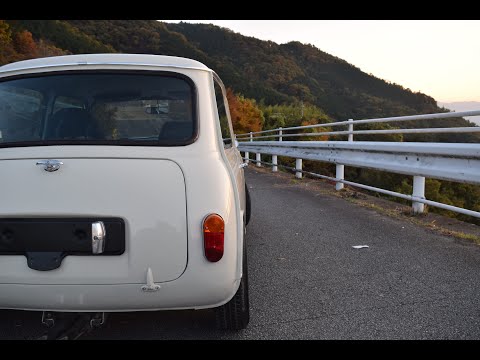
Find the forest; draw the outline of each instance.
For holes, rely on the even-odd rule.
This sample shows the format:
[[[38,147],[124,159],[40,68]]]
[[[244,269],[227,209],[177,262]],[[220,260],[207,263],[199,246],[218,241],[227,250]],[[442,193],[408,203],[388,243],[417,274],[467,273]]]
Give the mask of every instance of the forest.
[[[158,54],[188,57],[202,62],[217,72],[227,86],[229,104],[236,133],[345,120],[444,112],[450,111],[437,106],[437,102],[432,97],[383,80],[367,73],[339,58],[324,52],[312,45],[295,42],[280,44],[245,36],[227,29],[212,25],[183,23],[173,24],[150,20],[0,20],[0,65],[15,61],[39,57],[84,53],[107,53],[112,52]],[[437,180],[427,179],[426,194],[428,199],[480,211],[480,187]],[[346,167],[345,171],[346,179],[409,194],[412,189],[412,178],[364,169]],[[480,134],[419,134],[371,136],[358,136],[355,140],[400,141],[480,142]],[[392,128],[476,126],[463,118],[395,123],[395,127],[388,124],[370,124],[356,127],[356,129],[388,129]],[[332,165],[306,161],[305,166],[306,170],[332,176],[334,172]],[[430,210],[480,224],[479,220],[437,209]],[[343,140],[343,137],[321,136],[316,140]],[[291,160],[282,159],[288,166]]]

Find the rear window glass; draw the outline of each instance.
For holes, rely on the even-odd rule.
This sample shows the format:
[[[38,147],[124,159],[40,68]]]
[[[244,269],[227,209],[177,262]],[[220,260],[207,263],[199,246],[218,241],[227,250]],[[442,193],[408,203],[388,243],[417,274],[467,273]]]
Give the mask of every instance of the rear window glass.
[[[191,83],[181,76],[152,73],[147,74],[113,73],[83,73],[77,73],[21,78],[0,82],[0,146],[28,145],[81,143],[160,145],[186,145],[194,140],[197,126],[194,116],[194,94]]]

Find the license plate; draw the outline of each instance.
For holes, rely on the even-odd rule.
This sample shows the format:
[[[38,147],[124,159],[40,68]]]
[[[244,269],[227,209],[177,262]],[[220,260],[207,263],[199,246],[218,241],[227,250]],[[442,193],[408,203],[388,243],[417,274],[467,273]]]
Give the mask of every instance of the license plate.
[[[30,219],[20,218],[2,218],[0,222],[0,255],[26,255],[29,267],[36,270],[51,270],[59,267],[64,257],[68,255],[88,255],[92,256],[121,255],[125,250],[125,227],[123,219],[117,218],[63,218],[59,219],[45,218],[34,218]],[[100,254],[94,254],[92,250],[92,224],[102,222],[105,228],[104,251]]]

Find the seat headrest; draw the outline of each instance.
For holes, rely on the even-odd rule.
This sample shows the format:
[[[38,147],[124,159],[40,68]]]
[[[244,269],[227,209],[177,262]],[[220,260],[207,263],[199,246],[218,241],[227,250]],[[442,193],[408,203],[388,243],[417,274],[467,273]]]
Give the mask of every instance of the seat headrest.
[[[51,126],[49,126],[48,135],[49,138],[62,139],[82,139],[93,138],[104,139],[93,118],[87,110],[79,108],[67,108],[58,110],[53,116],[51,120]]]
[[[164,141],[182,141],[187,140],[191,138],[193,134],[193,123],[189,121],[171,121],[164,124],[157,140]]]
[[[53,124],[56,125],[56,139],[75,138],[87,138],[94,122],[92,117],[87,110],[79,108],[65,108],[56,112],[52,119]]]

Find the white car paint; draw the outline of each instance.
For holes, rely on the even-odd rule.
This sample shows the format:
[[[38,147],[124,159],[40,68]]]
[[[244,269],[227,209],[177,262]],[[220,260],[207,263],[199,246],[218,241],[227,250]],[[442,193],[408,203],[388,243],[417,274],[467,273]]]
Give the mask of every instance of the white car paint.
[[[189,77],[197,89],[198,139],[189,145],[176,147],[135,146],[64,145],[0,148],[0,218],[18,217],[122,217],[126,225],[126,251],[120,256],[67,256],[57,270],[37,271],[29,268],[24,255],[0,255],[0,308],[10,309],[66,311],[122,311],[203,308],[217,307],[229,301],[237,290],[242,274],[242,256],[245,208],[245,187],[241,156],[235,145],[224,151],[213,87],[215,73],[204,65],[193,60],[166,56],[114,54],[94,54],[55,57],[18,62],[0,67],[0,82],[14,76],[76,70],[120,69],[175,72]],[[216,263],[208,262],[204,255],[202,225],[204,218],[212,212],[221,215],[225,222],[225,251],[222,259]],[[49,174],[36,165],[36,161],[54,158],[64,163],[59,171]],[[142,291],[149,268],[160,290],[153,292]]]

